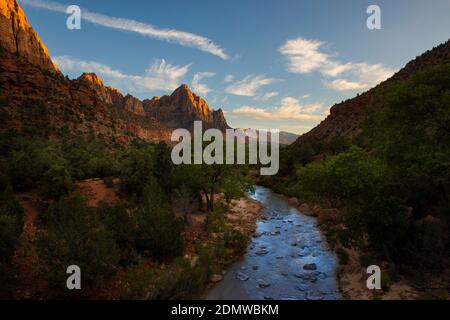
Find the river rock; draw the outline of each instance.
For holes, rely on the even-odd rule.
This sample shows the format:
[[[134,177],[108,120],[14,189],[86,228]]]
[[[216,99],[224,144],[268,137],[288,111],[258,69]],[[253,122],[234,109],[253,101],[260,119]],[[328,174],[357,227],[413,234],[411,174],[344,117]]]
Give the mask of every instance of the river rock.
[[[305,281],[313,282],[313,283],[317,281],[320,273],[318,272],[311,272],[309,273],[299,273],[295,274],[295,277],[299,278]]]
[[[255,254],[259,256],[266,255],[268,252],[269,251],[265,249],[261,249],[255,252]]]
[[[324,296],[319,293],[315,292],[307,292],[306,295],[306,299],[309,300],[323,300],[324,298]]]
[[[307,290],[308,288],[309,287],[303,284],[298,284],[300,285],[296,285],[295,288],[297,290],[303,292]]]
[[[216,283],[217,283],[223,280],[223,276],[219,274],[214,274],[211,278],[211,282]]]
[[[238,271],[236,274],[236,278],[241,281],[247,281],[249,278],[250,277],[246,274],[242,272]]]
[[[315,263],[311,263],[309,264],[305,264],[303,267],[304,270],[317,270],[317,265]]]
[[[266,282],[268,281],[263,280],[259,280],[259,284],[258,284],[260,288],[266,288],[270,286],[270,283]]]

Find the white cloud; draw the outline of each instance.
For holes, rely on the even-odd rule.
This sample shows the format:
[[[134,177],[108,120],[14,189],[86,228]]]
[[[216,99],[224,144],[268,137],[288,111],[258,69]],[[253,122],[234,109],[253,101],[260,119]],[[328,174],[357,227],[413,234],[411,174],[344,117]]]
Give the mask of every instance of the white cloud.
[[[226,93],[241,96],[245,96],[252,97],[256,96],[258,89],[262,87],[273,83],[278,80],[271,78],[267,78],[263,75],[259,75],[255,76],[249,75],[244,78],[244,79],[231,84],[225,89]]]
[[[349,81],[345,79],[335,79],[337,80],[330,81],[326,81],[324,82],[325,86],[331,89],[338,91],[352,91],[368,89],[368,85],[362,83]]]
[[[325,115],[316,113],[324,107],[320,104],[315,104],[303,105],[296,99],[291,97],[282,98],[280,105],[274,108],[262,108],[251,106],[243,106],[232,111],[232,114],[240,116],[250,117],[262,120],[300,120],[319,121],[323,119]]]
[[[255,96],[255,100],[264,101],[268,101],[270,99],[279,95],[279,92],[277,92],[271,91],[273,92],[268,92],[260,96],[256,97]]]
[[[280,48],[280,52],[284,55],[287,56],[289,61],[288,66],[288,71],[295,73],[309,73],[316,70],[320,68],[328,61],[329,57],[325,54],[320,52],[319,50],[323,43],[319,41],[315,40],[309,40],[302,38],[298,38],[293,40],[289,40]]]
[[[62,71],[66,73],[71,72],[94,72],[104,79],[106,83],[111,83],[115,86],[132,91],[145,90],[164,90],[171,91],[177,88],[181,83],[181,78],[184,77],[189,70],[190,64],[181,66],[174,66],[168,63],[164,59],[156,60],[153,64],[149,66],[144,75],[134,75],[126,74],[116,69],[98,62],[81,60],[66,56],[59,56],[54,58],[55,62]]]
[[[225,76],[224,81],[225,83],[229,83],[234,81],[234,76],[231,74],[229,74]]]
[[[206,95],[213,90],[206,85],[199,82],[203,80],[203,79],[208,78],[209,78],[215,75],[215,73],[209,72],[201,72],[194,74],[191,84],[194,91],[195,92],[201,95],[207,96]]]
[[[307,74],[313,72],[320,72],[324,77],[333,78],[340,77],[339,79],[324,81],[325,85],[333,90],[342,91],[354,91],[367,89],[374,86],[392,76],[395,70],[390,68],[385,67],[381,64],[356,63],[350,62],[344,63],[336,60],[328,54],[321,51],[325,43],[315,40],[310,40],[302,38],[298,38],[293,40],[289,40],[278,50],[288,58],[287,71],[299,74]]]
[[[224,60],[228,60],[229,58],[224,49],[206,37],[187,32],[174,29],[158,28],[152,25],[139,22],[134,20],[121,18],[111,17],[82,9],[82,19],[95,24],[115,29],[133,32],[146,36],[170,42],[176,43],[183,46],[192,47],[219,57]],[[35,7],[41,8],[52,11],[63,13],[65,14],[67,6],[60,3],[40,0],[21,0],[22,3]]]

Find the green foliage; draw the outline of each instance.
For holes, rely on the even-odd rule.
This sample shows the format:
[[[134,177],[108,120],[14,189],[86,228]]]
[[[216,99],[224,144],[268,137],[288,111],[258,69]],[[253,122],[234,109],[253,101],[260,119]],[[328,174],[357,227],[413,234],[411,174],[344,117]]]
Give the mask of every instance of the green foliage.
[[[406,209],[402,205],[402,201],[392,193],[395,187],[387,167],[379,160],[371,158],[363,149],[353,146],[348,151],[329,158],[319,164],[312,164],[302,168],[298,172],[300,189],[310,193],[312,197],[323,197],[327,199],[334,199],[338,204],[345,205],[347,209],[345,223],[350,228],[344,231],[349,244],[363,244],[364,235],[368,235],[370,243],[383,250],[397,250],[397,244],[404,240],[408,222],[406,218]]]
[[[232,248],[237,255],[240,255],[244,253],[247,247],[248,241],[247,237],[241,232],[239,230],[234,229],[230,230],[229,230],[224,233],[224,238],[225,246],[228,248]]]
[[[384,292],[388,292],[390,290],[392,283],[392,281],[390,277],[387,273],[383,272],[382,271],[381,278],[381,288],[383,291]]]
[[[171,179],[170,179],[172,172],[174,166],[171,157],[171,148],[164,142],[160,142],[155,146],[154,155],[154,175],[157,180],[163,191],[168,192],[171,188]]]
[[[113,188],[114,186],[114,182],[112,177],[105,177],[103,180],[104,184],[109,188]]]
[[[8,159],[8,171],[15,190],[26,190],[32,188],[37,187],[42,177],[52,165],[64,165],[64,161],[57,149],[51,144],[39,139],[24,140],[18,139],[9,154]]]
[[[45,223],[46,231],[41,234],[38,240],[38,247],[40,256],[49,268],[49,279],[58,291],[65,289],[67,275],[66,268],[71,265],[78,265],[82,271],[82,287],[89,289],[97,287],[114,272],[118,259],[118,251],[112,235],[103,227],[98,218],[90,208],[86,206],[85,202],[79,194],[73,194],[62,198],[56,203],[50,207],[43,217]]]
[[[209,233],[217,233],[226,231],[226,227],[224,217],[225,213],[225,209],[221,206],[217,206],[214,210],[208,214],[206,222],[206,231]]]
[[[181,253],[183,244],[182,234],[184,225],[182,220],[175,216],[164,195],[154,179],[150,179],[144,187],[142,194],[139,200],[140,205],[135,208],[139,221],[137,245],[139,249],[149,251],[153,257],[159,260],[170,257],[175,257]]]
[[[73,186],[71,177],[68,171],[65,166],[59,165],[52,165],[44,174],[41,179],[40,184],[41,191],[44,195],[48,197],[57,199],[62,196],[68,193],[72,190]]]
[[[0,192],[0,267],[9,262],[13,254],[23,227],[23,209],[15,198],[10,187],[7,187],[6,189]]]
[[[121,171],[120,175],[124,189],[130,194],[140,195],[142,192],[148,181],[153,175],[154,164],[152,155],[153,151],[153,147],[140,147],[142,148],[132,147],[126,151],[123,157],[121,165]]]
[[[364,244],[368,240],[370,245],[380,250],[390,262],[394,260],[435,270],[442,269],[450,250],[448,233],[450,202],[450,65],[443,65],[420,72],[407,81],[400,82],[376,95],[363,133],[358,140],[363,149],[353,146],[349,148],[346,141],[326,142],[314,147],[316,153],[328,144],[328,155],[338,153],[333,156],[329,156],[319,164],[311,164],[298,169],[298,182],[294,189],[297,195],[314,200],[333,200],[335,205],[346,208],[345,223],[346,227],[341,237],[347,245]],[[425,217],[427,222],[421,222]]]
[[[200,165],[180,165],[174,168],[173,173],[173,185],[183,185],[190,189],[193,194],[201,194],[206,201],[206,209],[210,212],[214,211],[214,194],[223,193],[227,201],[244,196],[246,192],[250,190],[251,186],[251,180],[247,177],[248,169],[246,166],[232,165],[221,165],[217,164],[209,165],[204,164]]]
[[[354,146],[349,151],[327,159],[321,163],[317,164],[312,164],[302,167],[298,171],[298,175],[300,182],[300,187],[304,187],[304,191],[329,198],[333,198],[340,201],[351,201],[355,203],[360,203],[373,196],[379,190],[379,185],[385,181],[387,176],[386,169],[380,161],[371,159],[363,149]]]
[[[127,266],[138,263],[139,257],[135,250],[138,228],[138,218],[135,214],[135,211],[130,208],[125,207],[123,204],[111,205],[104,203],[96,210],[100,217],[106,230],[110,233],[116,244],[120,250],[121,257],[120,261],[123,265]]]

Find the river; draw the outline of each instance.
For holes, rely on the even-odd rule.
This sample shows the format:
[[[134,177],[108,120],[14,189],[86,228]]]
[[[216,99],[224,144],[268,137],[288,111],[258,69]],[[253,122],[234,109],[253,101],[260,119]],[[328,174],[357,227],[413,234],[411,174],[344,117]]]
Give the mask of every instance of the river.
[[[257,230],[244,256],[229,269],[222,281],[210,289],[205,298],[212,300],[226,300],[230,299],[245,300],[253,299],[306,300],[335,300],[341,298],[336,277],[336,269],[338,264],[336,255],[328,246],[317,225],[317,219],[303,214],[289,204],[286,197],[279,195],[264,187],[258,186],[250,196],[264,206],[262,219],[257,222]]]

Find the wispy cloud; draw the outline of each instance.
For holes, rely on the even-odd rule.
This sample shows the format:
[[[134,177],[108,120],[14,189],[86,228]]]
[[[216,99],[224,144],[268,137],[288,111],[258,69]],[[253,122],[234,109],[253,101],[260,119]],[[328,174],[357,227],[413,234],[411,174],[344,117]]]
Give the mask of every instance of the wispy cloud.
[[[130,75],[106,65],[95,61],[86,61],[66,56],[59,56],[54,58],[55,62],[64,73],[73,72],[94,72],[104,79],[106,83],[133,92],[141,90],[160,90],[171,91],[175,89],[181,84],[181,80],[189,70],[190,65],[176,66],[167,63],[164,59],[156,61],[147,68],[144,75]]]
[[[354,91],[367,89],[367,85],[357,82],[350,81],[345,79],[335,79],[337,80],[329,81],[324,81],[325,86],[331,89],[338,91]]]
[[[206,37],[191,33],[174,29],[160,28],[144,23],[129,19],[111,17],[82,9],[82,19],[98,25],[104,26],[110,28],[132,32],[153,38],[175,43],[188,47],[192,47],[219,57],[224,60],[228,60],[230,58],[222,47]],[[65,13],[67,6],[60,3],[41,0],[21,0],[21,2],[27,5],[56,12]]]
[[[263,95],[255,97],[255,100],[262,101],[268,101],[270,99],[279,95],[279,92],[271,91],[273,92],[268,92],[263,94]]]
[[[234,76],[231,74],[229,74],[225,76],[224,81],[225,83],[229,83],[234,81]]]
[[[253,97],[257,95],[258,89],[264,86],[269,85],[279,80],[271,78],[266,78],[265,75],[258,75],[254,76],[250,75],[245,77],[245,78],[241,80],[231,84],[227,88],[226,86],[225,92],[231,94],[241,96]]]
[[[209,72],[200,72],[194,74],[191,84],[193,90],[197,93],[206,96],[209,92],[213,91],[205,84],[200,83],[203,79],[208,78],[209,78],[215,75],[215,73]]]
[[[348,62],[344,63],[337,60],[328,54],[322,51],[325,43],[317,40],[312,40],[301,38],[289,40],[278,50],[288,59],[287,70],[292,73],[305,74],[316,72],[321,73],[324,77],[331,78],[340,78],[335,80],[328,80],[324,81],[325,86],[338,91],[356,91],[370,88],[392,76],[395,70],[379,64],[358,63]]]
[[[286,97],[281,100],[281,102],[279,106],[272,108],[262,108],[251,106],[242,106],[232,111],[233,115],[248,117],[261,120],[300,120],[319,121],[324,118],[324,114],[317,114],[317,112],[323,109],[323,105],[317,104],[302,105],[299,100],[291,97]]]

